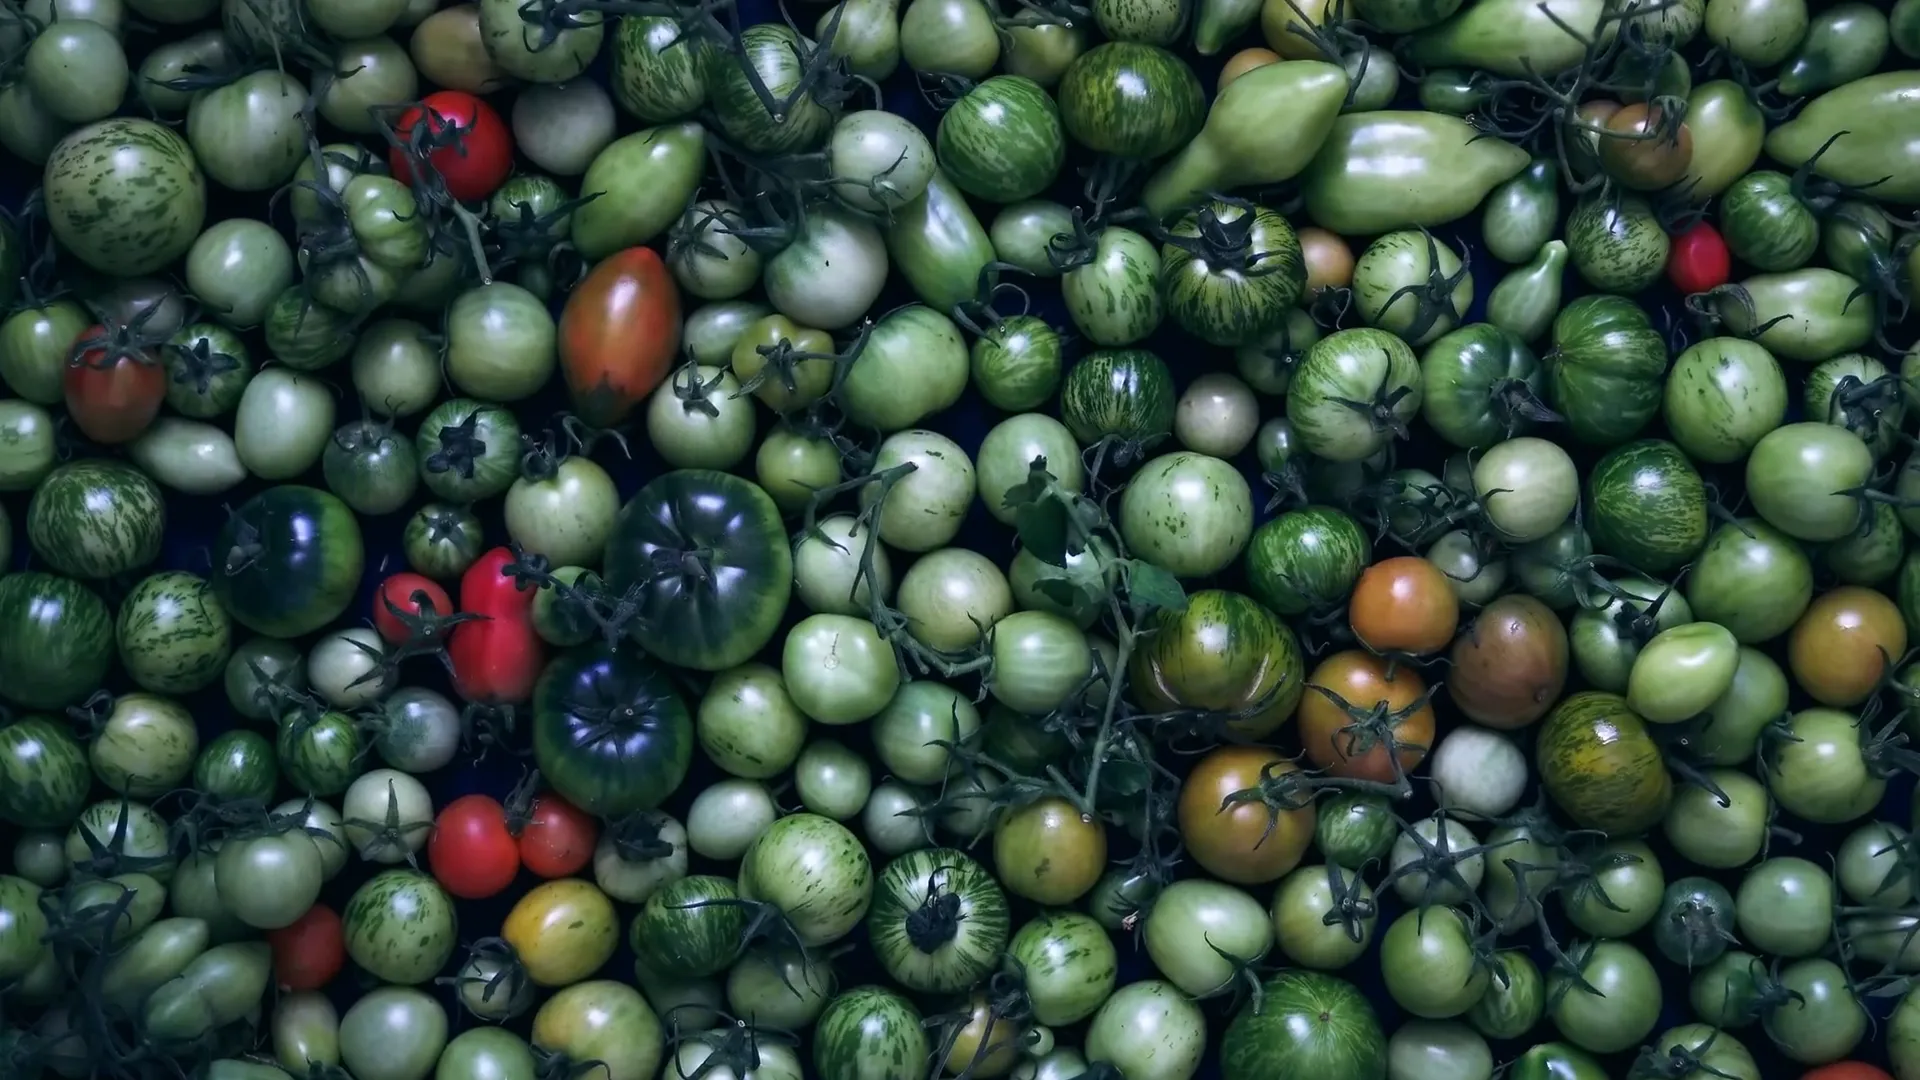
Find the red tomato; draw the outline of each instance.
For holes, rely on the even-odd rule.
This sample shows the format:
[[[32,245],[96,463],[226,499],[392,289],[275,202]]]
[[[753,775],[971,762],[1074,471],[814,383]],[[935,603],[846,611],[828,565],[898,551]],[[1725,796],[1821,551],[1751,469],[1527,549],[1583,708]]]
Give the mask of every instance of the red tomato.
[[[1666,269],[1669,280],[1682,293],[1689,294],[1708,291],[1729,281],[1731,266],[1729,250],[1717,230],[1709,223],[1702,221],[1673,239]]]
[[[453,686],[462,699],[479,704],[522,703],[529,698],[545,660],[545,646],[532,625],[531,610],[538,591],[530,586],[525,587],[506,569],[516,558],[508,548],[500,546],[482,555],[462,576],[460,590],[461,612],[484,617],[459,624],[448,640],[448,656],[453,666]]]
[[[440,90],[425,97],[421,106],[404,111],[395,129],[403,139],[419,139],[430,164],[443,176],[449,194],[459,201],[470,202],[487,198],[504,183],[511,171],[513,149],[508,128],[496,110],[475,95],[460,90]],[[413,172],[407,153],[397,147],[390,150],[389,165],[395,179],[412,184]]]
[[[1803,1074],[1800,1080],[1895,1080],[1890,1074],[1880,1068],[1861,1062],[1838,1062],[1813,1069]]]
[[[79,350],[66,368],[63,378],[64,401],[77,426],[89,438],[106,445],[130,442],[149,427],[157,415],[167,390],[165,369],[131,329],[112,330],[97,325],[82,334],[75,347]]]
[[[329,983],[343,967],[346,955],[342,919],[325,903],[317,903],[299,919],[285,928],[268,932],[266,937],[271,949],[276,980],[281,989],[292,991],[318,990]]]
[[[520,867],[519,847],[506,825],[504,809],[499,802],[485,795],[469,794],[450,802],[438,815],[427,847],[428,863],[433,875],[450,894],[463,899],[485,899],[499,894],[512,883]]]
[[[593,427],[614,427],[623,421],[661,382],[675,362],[680,333],[680,304],[676,286],[659,256],[651,248],[633,247],[615,253],[596,265],[569,296],[559,322],[559,358],[576,412]]]
[[[547,792],[534,798],[528,822],[518,837],[520,859],[528,870],[543,878],[557,878],[572,875],[585,868],[592,858],[597,838],[598,825],[595,819],[558,796]]]
[[[372,618],[376,629],[384,640],[395,645],[405,643],[421,631],[421,621],[453,615],[454,608],[447,591],[437,583],[423,575],[410,572],[400,572],[387,577],[378,588],[373,606]]]

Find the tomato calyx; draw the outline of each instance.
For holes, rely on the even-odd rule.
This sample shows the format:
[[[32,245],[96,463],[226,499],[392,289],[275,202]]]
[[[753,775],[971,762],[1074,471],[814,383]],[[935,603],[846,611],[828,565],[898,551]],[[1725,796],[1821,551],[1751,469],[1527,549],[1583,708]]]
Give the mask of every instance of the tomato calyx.
[[[83,826],[75,828],[88,850],[84,858],[71,860],[72,882],[80,883],[89,878],[107,878],[126,873],[143,872],[172,863],[171,853],[149,856],[127,852],[133,802],[122,798],[110,836],[103,840],[91,829]]]
[[[631,863],[647,863],[670,857],[676,849],[672,843],[662,838],[663,830],[669,819],[659,811],[637,811],[607,823],[605,835],[623,861]]]
[[[183,343],[176,334],[160,346],[164,354],[173,361],[167,365],[172,383],[191,389],[196,395],[203,396],[210,394],[213,379],[244,367],[241,359],[223,351],[214,351],[210,337],[195,334],[188,343]]]
[[[1444,684],[1436,683],[1426,688],[1417,698],[1398,709],[1391,708],[1389,699],[1382,698],[1363,708],[1348,701],[1334,690],[1317,683],[1309,683],[1306,689],[1320,694],[1349,717],[1350,722],[1334,731],[1332,741],[1336,757],[1351,760],[1363,758],[1377,747],[1386,746],[1395,778],[1386,791],[1390,798],[1403,798],[1411,792],[1411,783],[1401,759],[1403,751],[1422,756],[1432,748],[1399,739],[1399,727],[1429,708],[1435,692]],[[1387,665],[1387,681],[1391,683],[1395,664]]]
[[[1282,815],[1306,809],[1314,805],[1322,790],[1347,789],[1379,793],[1392,798],[1400,797],[1400,789],[1394,785],[1380,784],[1372,781],[1320,775],[1295,767],[1290,760],[1277,758],[1262,766],[1259,780],[1254,786],[1229,793],[1223,798],[1218,812],[1225,814],[1240,805],[1254,803],[1262,805],[1268,810],[1268,821],[1256,848],[1264,844],[1276,832]]]
[[[147,329],[148,324],[163,313],[167,305],[156,303],[142,308],[129,320],[124,323],[104,314],[100,322],[85,332],[71,345],[68,366],[108,372],[123,362],[131,362],[150,367],[158,365],[157,349],[165,346],[172,334]]]
[[[748,1021],[734,1019],[724,1028],[697,1031],[683,1030],[680,1024],[672,1024],[673,1033],[669,1040],[670,1047],[676,1048],[689,1041],[698,1041],[707,1053],[700,1066],[686,1075],[688,1080],[698,1080],[710,1071],[735,1076],[746,1076],[761,1068],[760,1046],[766,1044],[794,1047],[799,1045],[799,1035],[772,1028],[760,1028]]]
[[[377,595],[384,613],[398,625],[399,635],[392,650],[379,657],[379,665],[348,685],[356,686],[397,676],[399,666],[406,660],[422,656],[434,656],[453,675],[453,662],[447,650],[454,628],[466,623],[489,620],[491,616],[479,613],[456,611],[440,612],[434,596],[424,588],[416,588],[408,594],[406,605],[398,604],[383,587]]]
[[[461,965],[460,972],[472,970],[490,971],[485,977],[462,974],[438,977],[435,984],[451,986],[464,997],[468,986],[477,983],[481,986],[480,999],[486,1002],[498,1001],[512,1002],[530,991],[531,985],[527,971],[513,946],[502,937],[485,937],[474,942],[468,948],[466,961]]]
[[[1698,1076],[1726,1076],[1727,1074],[1707,1063],[1706,1056],[1723,1032],[1714,1027],[1703,1041],[1694,1046],[1674,1045],[1662,1053],[1657,1045],[1641,1047],[1629,1071],[1629,1080],[1678,1080]]]
[[[367,835],[357,855],[366,859],[369,853],[396,850],[402,852],[408,865],[417,870],[419,866],[416,849],[425,845],[415,845],[410,840],[411,834],[432,830],[434,823],[432,819],[402,821],[400,800],[395,790],[393,780],[389,778],[387,788],[388,799],[385,813],[380,820],[353,818],[342,823],[347,827],[364,831]]]
[[[1192,217],[1193,235],[1157,227],[1151,230],[1156,240],[1186,253],[1207,266],[1210,272],[1231,272],[1250,277],[1261,277],[1285,271],[1286,261],[1272,259],[1276,252],[1253,250],[1252,229],[1256,222],[1255,203],[1243,198],[1217,193],[1208,195],[1207,201]],[[1295,275],[1303,287],[1305,282],[1304,265],[1296,267]],[[1237,209],[1240,213],[1223,218],[1221,208]]]
[[[1443,808],[1428,818],[1413,822],[1396,819],[1401,837],[1409,841],[1416,852],[1413,857],[1390,870],[1382,879],[1378,890],[1383,893],[1402,879],[1415,879],[1421,884],[1421,896],[1414,906],[1422,911],[1442,905],[1437,897],[1451,892],[1471,897],[1476,896],[1476,883],[1468,880],[1459,869],[1463,864],[1496,858],[1498,849],[1519,842],[1517,838],[1490,844],[1476,843],[1466,847],[1454,847],[1449,825],[1453,819],[1447,810]],[[1429,822],[1435,825],[1430,836],[1419,826]]]

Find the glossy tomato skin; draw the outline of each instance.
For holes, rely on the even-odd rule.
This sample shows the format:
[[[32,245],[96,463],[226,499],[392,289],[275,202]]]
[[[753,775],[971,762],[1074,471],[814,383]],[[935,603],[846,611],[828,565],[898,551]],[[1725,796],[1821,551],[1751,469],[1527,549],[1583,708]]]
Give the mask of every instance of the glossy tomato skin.
[[[1278,880],[1297,866],[1314,836],[1318,815],[1311,801],[1299,809],[1282,809],[1276,816],[1265,802],[1256,799],[1225,806],[1225,799],[1238,792],[1259,788],[1264,773],[1277,777],[1299,769],[1276,750],[1248,745],[1226,745],[1201,758],[1184,782],[1177,806],[1177,822],[1188,852],[1201,867],[1220,879],[1245,886]]]
[[[1425,683],[1410,666],[1394,664],[1361,650],[1348,650],[1326,658],[1312,672],[1298,712],[1302,744],[1310,760],[1331,775],[1391,784],[1397,779],[1392,754],[1397,752],[1401,774],[1412,773],[1433,746],[1436,720],[1431,704],[1421,702],[1428,692]],[[1328,690],[1359,710],[1399,718],[1390,732],[1371,730],[1329,696]]]
[[[1440,650],[1452,640],[1459,617],[1458,599],[1444,573],[1430,561],[1413,555],[1386,559],[1365,570],[1349,601],[1349,621],[1359,642],[1378,653],[1401,652],[1420,656]]]
[[[519,845],[506,826],[504,809],[498,801],[484,795],[470,794],[455,800],[440,811],[427,847],[428,864],[435,878],[447,892],[461,899],[482,899],[495,896],[511,885],[521,865]]]
[[[454,612],[451,599],[445,588],[423,575],[411,572],[400,572],[387,577],[378,588],[373,604],[372,619],[376,630],[384,641],[394,645],[402,644],[411,638],[413,631],[396,611],[408,615],[419,615],[430,608],[432,614],[444,616]]]
[[[323,903],[316,903],[293,924],[266,934],[272,951],[274,976],[281,989],[291,991],[318,990],[333,980],[343,966],[346,958],[342,919],[332,908]]]
[[[164,400],[167,381],[165,370],[155,357],[141,349],[115,347],[85,348],[68,364],[63,376],[63,389],[66,406],[75,423],[90,440],[109,445],[130,442],[152,425]],[[108,329],[96,325],[81,336],[80,341],[107,340]]]
[[[680,303],[677,287],[660,256],[648,247],[633,247],[618,251],[599,262],[570,294],[559,321],[558,356],[576,412],[590,425],[607,428],[621,423],[663,381],[675,361],[680,335]]]
[[[1666,270],[1669,281],[1684,295],[1707,291],[1727,283],[1732,268],[1728,247],[1716,229],[1709,222],[1702,221],[1673,239]]]
[[[426,129],[422,136],[432,148],[427,160],[444,178],[449,194],[463,203],[486,199],[505,182],[513,167],[513,146],[507,125],[495,109],[477,96],[460,90],[443,90],[427,95],[419,105],[404,112],[395,128],[405,138],[423,124]],[[406,153],[397,147],[389,151],[389,164],[393,177],[410,185],[415,177]]]
[[[592,860],[599,825],[592,817],[556,795],[544,794],[535,798],[528,821],[518,836],[518,848],[521,861],[529,871],[543,878],[558,878],[578,873]]]
[[[484,617],[458,625],[448,639],[448,655],[453,665],[453,684],[457,693],[468,702],[494,704],[526,702],[545,663],[545,645],[533,626],[532,608],[539,591],[522,585],[508,570],[516,558],[507,547],[487,551],[462,575],[460,590],[461,611]]]
[[[1788,656],[1795,680],[1816,701],[1836,708],[1850,708],[1862,702],[1877,688],[1887,666],[1905,655],[1908,639],[1907,628],[1897,606],[1881,592],[1858,586],[1842,586],[1815,598],[1794,626],[1789,637]]]
[[[1894,1080],[1891,1074],[1875,1066],[1863,1062],[1848,1061],[1834,1063],[1815,1068],[1803,1074],[1799,1080]]]

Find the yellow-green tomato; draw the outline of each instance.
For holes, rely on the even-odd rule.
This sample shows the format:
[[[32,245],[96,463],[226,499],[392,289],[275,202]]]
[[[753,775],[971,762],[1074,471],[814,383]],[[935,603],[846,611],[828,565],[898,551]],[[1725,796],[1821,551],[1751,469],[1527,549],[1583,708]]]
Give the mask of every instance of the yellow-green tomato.
[[[1645,720],[1655,724],[1676,724],[1704,713],[1733,685],[1733,673],[1740,665],[1740,642],[1720,623],[1690,622],[1659,631],[1633,659],[1633,670],[1627,674],[1627,704]]]
[[[592,1063],[591,1073],[601,1080],[653,1080],[664,1054],[664,1035],[660,1021],[637,989],[611,979],[574,984],[558,992],[539,1009],[532,1026],[531,1041],[538,1050],[562,1056],[579,1067]]]
[[[531,981],[540,986],[569,986],[591,976],[611,958],[619,942],[619,922],[611,900],[595,885],[582,879],[566,878],[546,882],[524,895],[509,913],[503,925],[502,937],[513,946]]]

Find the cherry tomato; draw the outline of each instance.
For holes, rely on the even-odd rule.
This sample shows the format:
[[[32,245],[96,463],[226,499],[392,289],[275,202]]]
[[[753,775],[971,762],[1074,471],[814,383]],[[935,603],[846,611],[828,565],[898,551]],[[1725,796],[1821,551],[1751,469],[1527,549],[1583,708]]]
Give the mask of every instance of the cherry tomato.
[[[1280,61],[1280,56],[1271,50],[1261,47],[1250,47],[1239,51],[1230,57],[1222,69],[1218,80],[1217,89],[1222,90],[1247,72]]]
[[[1329,288],[1344,288],[1351,285],[1356,261],[1352,248],[1344,238],[1327,230],[1311,226],[1300,229],[1298,236],[1307,270],[1307,294],[1314,297]]]
[[[576,412],[590,425],[603,428],[619,425],[663,380],[675,362],[680,332],[680,304],[677,289],[660,256],[650,248],[632,247],[610,255],[594,267],[569,296],[559,322],[558,354]]]
[[[488,198],[505,182],[513,166],[513,149],[508,127],[494,108],[473,94],[458,90],[443,90],[427,95],[419,105],[403,112],[395,129],[403,139],[419,138],[427,152],[427,160],[444,179],[449,194],[463,203]],[[389,151],[389,166],[395,179],[411,184],[414,178],[408,154],[397,146]]]
[[[1073,902],[1092,888],[1107,864],[1107,839],[1103,822],[1086,817],[1067,800],[1051,795],[1004,814],[995,830],[994,853],[997,875],[1009,891],[1043,905],[1061,905]]]
[[[324,903],[316,903],[294,923],[268,933],[266,937],[271,949],[276,981],[282,989],[292,991],[318,990],[327,985],[342,969],[346,956],[342,920],[336,912]]]
[[[1881,592],[1858,586],[1841,586],[1815,599],[1792,629],[1788,649],[1790,666],[1796,680],[1814,700],[1831,707],[1850,708],[1867,699],[1879,684],[1887,666],[1904,655],[1909,635],[1898,607]]]
[[[1236,793],[1261,790],[1267,777],[1282,777],[1299,772],[1298,767],[1276,750],[1248,745],[1227,745],[1216,749],[1198,761],[1184,782],[1177,806],[1177,822],[1185,846],[1196,862],[1214,876],[1235,884],[1250,885],[1276,881],[1298,865],[1314,835],[1317,813],[1310,799],[1296,809],[1287,804],[1284,790],[1274,790],[1274,800],[1243,798],[1228,806],[1225,801]]]
[[[539,590],[523,584],[509,572],[515,555],[504,546],[485,553],[462,575],[460,590],[461,611],[485,617],[457,625],[448,640],[448,656],[453,665],[453,687],[465,701],[488,704],[517,703],[528,700],[545,662],[545,644],[533,627],[531,611]]]
[[[395,645],[404,643],[414,636],[417,625],[411,618],[417,616],[428,618],[453,614],[454,610],[449,594],[442,586],[421,574],[401,571],[386,578],[376,592],[372,614],[373,624],[383,640]]]
[[[1894,1080],[1891,1074],[1875,1066],[1862,1062],[1849,1061],[1829,1064],[1810,1070],[1802,1075],[1801,1080]]]
[[[1599,158],[1606,172],[1625,186],[1639,191],[1656,191],[1669,186],[1681,179],[1693,157],[1693,139],[1689,126],[1683,122],[1675,125],[1657,103],[1636,103],[1623,106],[1606,120],[1605,127],[1615,137],[1601,137],[1598,142]]]
[[[1730,277],[1731,261],[1729,250],[1718,231],[1709,223],[1702,221],[1673,239],[1666,270],[1670,282],[1683,294],[1704,292],[1727,283]]]
[[[165,397],[167,378],[163,367],[134,329],[95,326],[86,331],[75,344],[75,353],[62,376],[65,403],[75,423],[88,438],[105,445],[131,442],[152,424]]]
[[[447,805],[438,815],[427,849],[428,863],[433,875],[450,894],[463,899],[483,899],[497,895],[511,885],[520,867],[519,844],[507,829],[504,809],[498,801],[485,795],[473,794],[460,797]]]
[[[1324,659],[1311,674],[1297,714],[1303,748],[1313,764],[1333,775],[1384,783],[1397,780],[1391,753],[1397,753],[1402,774],[1410,773],[1424,758],[1433,744],[1436,721],[1423,679],[1404,663],[1389,669],[1389,662],[1360,650],[1347,650]]]
[[[592,860],[599,825],[595,819],[558,796],[548,793],[535,797],[528,822],[518,836],[519,857],[529,871],[543,878],[565,877],[581,870]]]
[[[1457,596],[1444,573],[1431,561],[1414,556],[1388,558],[1366,569],[1356,585],[1349,602],[1349,623],[1360,642],[1377,653],[1400,652],[1418,656],[1438,651],[1451,641],[1457,627],[1459,612]]]

